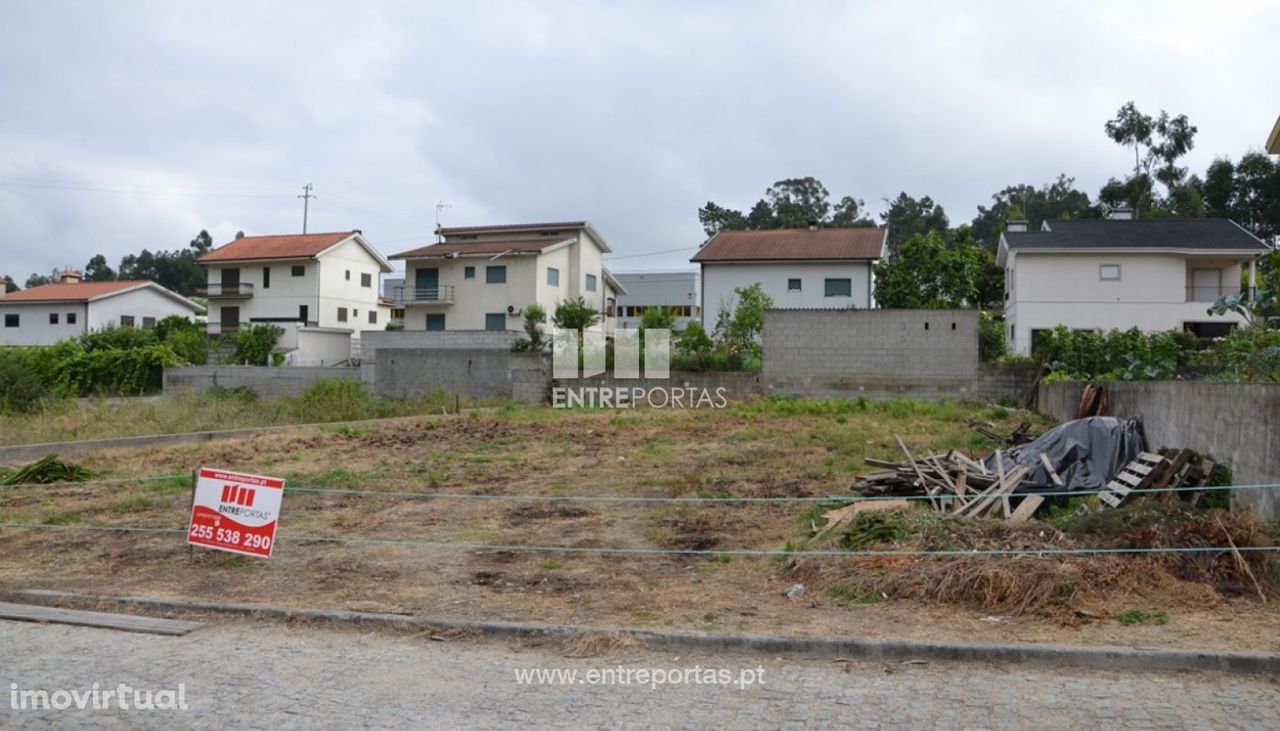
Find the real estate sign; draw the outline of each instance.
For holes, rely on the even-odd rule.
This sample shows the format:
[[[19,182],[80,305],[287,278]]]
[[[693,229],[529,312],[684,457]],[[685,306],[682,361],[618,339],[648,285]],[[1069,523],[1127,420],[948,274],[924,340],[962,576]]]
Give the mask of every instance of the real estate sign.
[[[284,479],[201,467],[197,474],[187,538],[187,543],[241,554],[269,558],[272,552],[284,488]]]

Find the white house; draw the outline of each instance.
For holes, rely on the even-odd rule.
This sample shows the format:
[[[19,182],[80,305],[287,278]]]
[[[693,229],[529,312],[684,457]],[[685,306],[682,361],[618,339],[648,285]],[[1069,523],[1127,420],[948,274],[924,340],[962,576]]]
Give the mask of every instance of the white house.
[[[1256,283],[1256,258],[1270,250],[1267,245],[1228,219],[1172,219],[1134,220],[1129,210],[1113,211],[1109,220],[1046,220],[1039,231],[1026,231],[1026,221],[1012,221],[1000,240],[997,262],[1005,271],[1005,320],[1012,351],[1026,356],[1031,353],[1040,332],[1062,325],[1072,329],[1103,330],[1138,328],[1144,331],[1184,329],[1205,338],[1223,335],[1242,320],[1236,315],[1208,316],[1207,307],[1222,295],[1239,293],[1243,282]]]
[[[276,351],[286,353],[290,365],[332,364],[351,356],[352,339],[358,339],[361,330],[385,330],[390,309],[380,298],[380,275],[393,271],[388,261],[357,230],[341,232],[287,235],[245,236],[209,252],[198,259],[208,270],[207,287],[201,292],[209,298],[209,332],[231,332],[248,323],[272,323],[286,329]]]
[[[702,294],[701,311],[703,326],[711,332],[722,307],[731,311],[736,303],[735,289],[759,283],[778,309],[835,308],[874,308],[875,302],[873,264],[884,256],[888,229],[875,227],[826,229],[812,227],[805,229],[786,229],[719,232],[709,239],[690,261],[700,265]]]
[[[617,327],[625,329],[635,329],[639,327],[645,310],[654,307],[667,308],[676,314],[676,330],[683,329],[689,322],[701,319],[701,302],[698,271],[651,271],[647,272],[620,272],[615,275],[627,292],[618,297],[616,308]]]
[[[78,272],[67,270],[62,273],[58,282],[0,296],[0,345],[48,345],[92,331],[114,326],[149,328],[170,315],[191,317],[204,310],[200,305],[150,281],[136,280],[84,282]]]
[[[580,297],[604,316],[606,331],[613,327],[617,297],[626,291],[603,265],[603,255],[613,250],[589,221],[443,228],[436,231],[443,241],[396,254],[390,258],[406,261],[405,285],[395,298],[404,309],[405,330],[474,330],[521,331],[523,307],[534,302],[543,306],[550,317],[559,302]]]

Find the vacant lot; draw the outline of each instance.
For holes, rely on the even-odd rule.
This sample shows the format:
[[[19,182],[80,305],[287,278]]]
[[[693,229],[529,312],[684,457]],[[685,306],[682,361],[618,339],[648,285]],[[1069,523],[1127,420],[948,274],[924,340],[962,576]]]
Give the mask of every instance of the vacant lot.
[[[83,462],[99,478],[123,482],[18,488],[0,495],[0,521],[61,525],[69,529],[0,529],[0,588],[43,588],[513,620],[762,632],[914,636],[979,640],[1039,640],[1280,649],[1277,616],[1245,592],[1223,592],[1176,574],[1148,584],[1115,581],[1097,593],[1072,585],[1072,602],[1020,610],[981,592],[958,592],[941,602],[924,592],[871,595],[852,577],[899,572],[942,559],[881,560],[744,557],[721,553],[740,549],[777,551],[808,544],[818,520],[812,503],[634,503],[548,499],[571,497],[808,497],[847,493],[866,457],[898,458],[897,433],[916,451],[988,450],[990,445],[966,427],[964,418],[975,414],[1006,430],[1034,415],[975,405],[897,401],[882,404],[759,400],[720,411],[565,411],[506,408],[487,413],[424,417],[375,426],[309,429],[204,445],[101,453]],[[189,478],[132,480],[143,476],[184,475],[201,465],[284,476],[291,487],[339,490],[287,492],[277,553],[269,562],[186,548],[182,531],[189,505]],[[982,559],[1003,574],[1070,570],[1067,561],[1048,556]],[[489,546],[624,547],[638,552],[626,555],[425,546],[419,542]],[[1149,573],[1149,559],[1113,556],[1105,571],[1129,575]],[[93,524],[177,529],[177,533],[116,533],[80,530]],[[1012,546],[1057,533],[1044,524],[1008,543]],[[788,600],[782,593],[799,580],[807,585],[804,596]],[[651,548],[709,551],[699,555],[643,553]]]

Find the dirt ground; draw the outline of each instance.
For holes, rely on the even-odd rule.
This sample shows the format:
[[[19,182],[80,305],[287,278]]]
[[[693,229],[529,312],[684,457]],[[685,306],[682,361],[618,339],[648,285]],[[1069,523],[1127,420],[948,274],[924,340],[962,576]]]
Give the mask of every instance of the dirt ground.
[[[473,550],[396,543],[360,544],[361,539],[512,546],[672,548],[719,552],[738,549],[780,550],[810,534],[808,504],[672,504],[532,500],[535,496],[758,497],[846,494],[867,457],[897,458],[896,433],[915,451],[961,449],[984,453],[990,445],[963,424],[974,412],[1005,430],[1034,415],[993,407],[905,402],[856,407],[754,402],[719,411],[573,411],[506,409],[480,414],[424,417],[375,426],[308,429],[209,444],[99,453],[81,462],[105,483],[19,488],[0,494],[0,522],[63,525],[67,530],[0,528],[0,591],[32,588],[416,614],[443,617],[738,632],[1182,647],[1280,651],[1280,612],[1253,597],[1201,590],[1109,594],[1071,613],[1000,614],[975,606],[925,604],[891,596],[848,598],[826,586],[810,584],[801,598],[783,596],[799,577],[819,581],[824,571],[801,573],[786,558],[709,555],[606,555],[557,551]],[[382,491],[387,495],[287,492],[275,556],[266,561],[186,548],[183,530],[189,508],[191,470],[202,466],[283,476],[291,487]],[[1127,609],[1160,610],[1168,623],[1122,625],[1115,617]],[[115,533],[81,529],[94,524],[178,529],[177,533]],[[301,537],[338,537],[353,543],[322,542]],[[457,499],[449,494],[483,495],[501,499]],[[996,558],[1000,561],[1054,561],[1050,558]],[[131,480],[153,475],[178,475],[167,479]]]

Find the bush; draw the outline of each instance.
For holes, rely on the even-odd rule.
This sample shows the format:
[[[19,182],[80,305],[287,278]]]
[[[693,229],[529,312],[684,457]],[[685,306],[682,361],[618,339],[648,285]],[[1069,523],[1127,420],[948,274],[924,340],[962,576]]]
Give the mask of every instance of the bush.
[[[1135,327],[1126,331],[1114,330],[1104,333],[1068,330],[1064,325],[1042,334],[1035,353],[1057,379],[1090,380],[1158,380],[1171,378],[1190,363],[1198,342],[1191,334],[1172,330],[1144,334]]]
[[[53,395],[46,371],[40,369],[32,356],[35,349],[4,348],[0,350],[0,413],[21,413],[33,411],[46,399]]]
[[[79,342],[86,351],[119,350],[131,350],[157,344],[158,340],[155,329],[143,329],[131,327],[122,327],[110,326],[104,329],[87,332],[79,337]]]
[[[980,359],[984,362],[993,362],[1004,358],[1008,353],[1005,334],[1005,322],[1002,317],[998,317],[988,312],[980,312],[979,343]]]
[[[293,415],[301,423],[359,420],[381,416],[379,399],[360,381],[348,378],[318,379],[297,397],[292,406]]]
[[[1235,328],[1228,336],[1215,340],[1210,352],[1210,362],[1223,376],[1237,380],[1280,381],[1280,331],[1255,328]]]
[[[149,345],[132,349],[81,350],[59,361],[52,370],[54,387],[58,392],[68,396],[107,395],[138,395],[155,392],[161,389],[164,368],[182,365],[180,358],[167,345]]]
[[[268,358],[284,331],[278,326],[270,324],[251,324],[235,332],[231,337],[235,350],[226,361],[232,364],[242,364],[263,366],[268,365]]]

